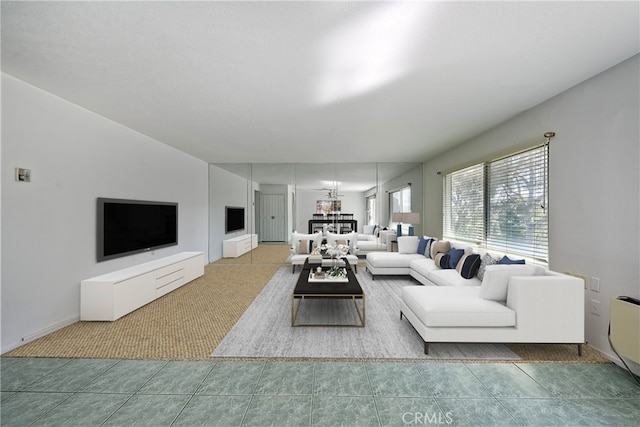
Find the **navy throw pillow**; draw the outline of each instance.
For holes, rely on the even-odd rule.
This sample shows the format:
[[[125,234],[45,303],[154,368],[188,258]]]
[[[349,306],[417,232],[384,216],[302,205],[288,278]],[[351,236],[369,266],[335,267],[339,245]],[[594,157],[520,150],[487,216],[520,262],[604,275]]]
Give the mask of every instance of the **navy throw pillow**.
[[[517,260],[513,260],[506,256],[506,255],[500,260],[499,264],[505,264],[509,265],[516,264],[525,264],[525,260],[523,259]]]
[[[417,252],[419,254],[424,255],[428,242],[428,240],[423,238],[422,237],[419,241]]]
[[[464,249],[459,249],[451,248],[449,252],[449,268],[454,269],[455,269],[459,261],[462,257],[464,254]]]
[[[470,254],[464,256],[460,261],[456,269],[464,279],[470,279],[474,277],[477,273],[481,263],[481,259],[479,254]]]
[[[434,259],[434,261],[436,265],[443,269],[449,269],[449,254],[447,253],[438,253]]]

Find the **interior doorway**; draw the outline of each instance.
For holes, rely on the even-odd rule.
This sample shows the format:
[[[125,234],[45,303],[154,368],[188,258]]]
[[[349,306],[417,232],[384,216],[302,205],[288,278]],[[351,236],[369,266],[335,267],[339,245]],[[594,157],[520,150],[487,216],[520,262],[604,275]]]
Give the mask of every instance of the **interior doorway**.
[[[261,241],[266,242],[286,242],[286,212],[285,195],[281,194],[261,194],[259,203],[260,211],[260,221]]]

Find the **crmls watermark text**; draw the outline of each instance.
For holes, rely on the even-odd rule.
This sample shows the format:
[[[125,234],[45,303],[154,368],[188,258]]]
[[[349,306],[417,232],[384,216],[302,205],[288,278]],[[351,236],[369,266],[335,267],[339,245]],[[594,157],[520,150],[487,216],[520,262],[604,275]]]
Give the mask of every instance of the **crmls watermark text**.
[[[443,413],[441,412],[407,412],[402,415],[402,419],[405,424],[412,425],[448,425],[453,423],[453,414],[450,412]]]

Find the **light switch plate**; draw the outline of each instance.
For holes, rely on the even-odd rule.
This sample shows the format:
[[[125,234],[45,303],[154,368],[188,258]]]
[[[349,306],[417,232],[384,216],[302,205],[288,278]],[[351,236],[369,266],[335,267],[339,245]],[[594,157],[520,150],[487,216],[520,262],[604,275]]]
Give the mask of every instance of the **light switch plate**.
[[[17,168],[19,167],[15,168],[15,180],[19,182],[30,182],[31,173],[31,169],[21,168]]]

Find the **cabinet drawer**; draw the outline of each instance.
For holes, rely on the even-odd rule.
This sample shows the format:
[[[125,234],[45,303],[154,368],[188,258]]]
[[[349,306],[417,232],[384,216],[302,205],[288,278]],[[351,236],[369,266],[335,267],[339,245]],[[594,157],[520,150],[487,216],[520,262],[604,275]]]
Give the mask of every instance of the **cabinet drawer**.
[[[172,272],[161,277],[158,276],[156,279],[156,288],[159,289],[179,279],[182,279],[184,275],[184,271],[182,268],[177,271]]]
[[[174,280],[165,284],[161,287],[158,287],[156,291],[156,298],[158,298],[180,287],[184,284],[184,279],[182,276],[178,277]]]
[[[163,267],[162,267],[156,270],[156,276],[158,279],[165,276],[173,273],[177,271],[182,270],[184,266],[184,262],[179,262]]]

